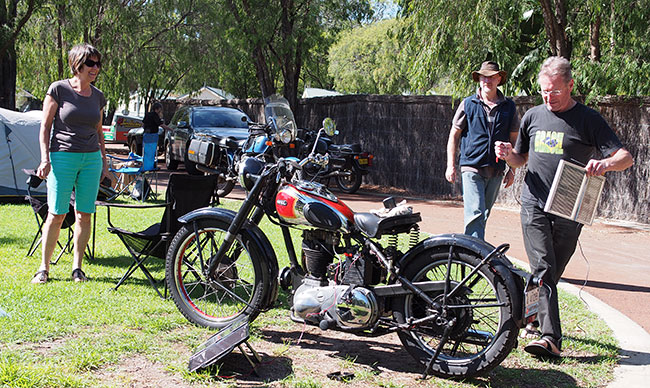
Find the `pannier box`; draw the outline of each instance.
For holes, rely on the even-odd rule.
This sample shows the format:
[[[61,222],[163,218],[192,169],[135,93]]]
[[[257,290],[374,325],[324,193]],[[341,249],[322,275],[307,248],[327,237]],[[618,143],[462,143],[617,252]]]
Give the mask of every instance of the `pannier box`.
[[[210,167],[214,166],[218,160],[217,155],[219,148],[211,139],[201,138],[197,138],[191,140],[188,150],[188,159],[192,162]]]

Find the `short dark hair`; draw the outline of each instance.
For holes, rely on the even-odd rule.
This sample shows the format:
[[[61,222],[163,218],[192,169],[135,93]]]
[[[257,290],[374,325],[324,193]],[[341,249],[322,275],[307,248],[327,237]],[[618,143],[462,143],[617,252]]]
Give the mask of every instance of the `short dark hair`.
[[[69,66],[74,76],[79,73],[86,60],[93,56],[97,58],[97,61],[101,61],[101,54],[95,47],[91,45],[86,43],[82,43],[74,46],[70,50],[68,56],[68,60]]]
[[[155,102],[152,106],[151,110],[154,111],[159,110],[157,109],[162,109],[163,107],[162,103],[158,102]]]

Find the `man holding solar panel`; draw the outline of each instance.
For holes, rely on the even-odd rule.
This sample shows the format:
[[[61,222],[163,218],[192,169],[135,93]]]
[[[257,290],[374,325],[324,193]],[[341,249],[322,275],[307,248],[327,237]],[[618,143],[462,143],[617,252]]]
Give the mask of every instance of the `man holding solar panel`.
[[[562,336],[556,286],[576,247],[582,224],[544,210],[561,160],[583,165],[586,176],[598,176],[610,171],[622,171],[633,165],[633,158],[601,115],[594,110],[574,100],[571,95],[574,85],[569,61],[561,57],[550,57],[543,64],[538,76],[543,103],[527,111],[522,118],[517,141],[514,147],[508,142],[495,142],[495,154],[514,168],[528,164],[521,195],[521,221],[525,247],[533,273],[544,281],[540,290],[538,318],[539,330],[533,325],[527,325],[525,334],[536,335],[540,337],[529,343],[523,350],[538,356],[560,356]],[[599,153],[603,155],[602,160],[594,157]]]

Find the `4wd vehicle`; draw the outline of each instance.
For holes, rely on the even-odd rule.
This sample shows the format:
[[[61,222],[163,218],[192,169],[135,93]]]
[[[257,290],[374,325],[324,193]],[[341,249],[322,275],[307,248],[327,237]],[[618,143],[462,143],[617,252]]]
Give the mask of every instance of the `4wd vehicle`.
[[[230,138],[238,142],[244,140],[248,137],[248,128],[249,118],[242,110],[226,107],[200,106],[187,106],[179,109],[174,115],[169,125],[172,130],[167,132],[165,136],[165,162],[168,169],[173,170],[177,169],[179,162],[183,162],[188,173],[193,174],[202,174],[203,172],[198,169],[195,163],[188,159],[188,148],[192,139],[199,135],[207,135],[218,138]]]

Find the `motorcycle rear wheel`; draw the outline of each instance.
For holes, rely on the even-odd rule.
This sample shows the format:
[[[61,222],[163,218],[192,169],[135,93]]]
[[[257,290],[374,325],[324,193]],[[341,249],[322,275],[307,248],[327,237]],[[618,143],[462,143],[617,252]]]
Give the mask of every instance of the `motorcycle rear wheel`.
[[[352,194],[356,192],[360,188],[362,181],[362,176],[360,172],[355,169],[357,168],[353,168],[349,170],[345,170],[342,172],[349,172],[351,175],[341,176],[336,176],[336,182],[339,189],[341,191],[348,194]]]
[[[448,306],[458,305],[473,306],[448,309],[447,319],[456,318],[456,323],[450,331],[449,339],[443,347],[431,370],[434,375],[446,378],[465,378],[483,374],[500,364],[516,345],[518,331],[512,315],[511,297],[501,278],[497,276],[484,264],[465,286],[472,290],[464,295],[458,294],[446,302]],[[444,328],[431,321],[411,330],[398,332],[399,337],[408,352],[419,362],[426,366],[434,354],[441,341]],[[425,251],[411,261],[402,274],[412,282],[431,280],[445,281],[449,250]],[[395,299],[393,306],[394,318],[401,324],[427,316],[425,302],[414,294]],[[459,282],[479,264],[482,258],[473,252],[457,249],[457,253],[453,257],[449,273],[451,282]],[[443,304],[443,292],[429,294],[436,302]]]
[[[265,295],[269,292],[270,280],[264,278],[268,272],[263,270],[262,259],[263,255],[258,246],[243,235],[237,235],[233,245],[217,268],[216,274],[210,279],[205,275],[209,260],[215,255],[222,243],[229,226],[224,220],[210,218],[196,221],[198,233],[194,233],[194,227],[192,223],[183,226],[173,239],[166,257],[166,279],[172,299],[182,314],[191,322],[200,326],[215,328],[222,328],[245,315],[251,322],[260,312]]]

